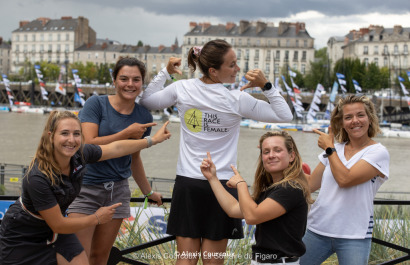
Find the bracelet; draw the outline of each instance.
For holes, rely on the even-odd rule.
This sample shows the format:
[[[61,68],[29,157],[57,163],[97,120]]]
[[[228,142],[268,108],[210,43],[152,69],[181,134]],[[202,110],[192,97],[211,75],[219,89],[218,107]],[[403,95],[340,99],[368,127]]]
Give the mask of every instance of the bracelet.
[[[97,214],[95,213],[93,214],[96,216],[98,223],[99,226],[101,224],[100,221],[100,220]]]
[[[247,183],[245,182],[247,181],[244,180],[240,181],[236,183],[236,187],[237,187],[239,183],[243,182]]]
[[[144,209],[146,209],[148,204],[148,197],[152,195],[154,192],[152,189],[148,194],[144,195],[145,199],[144,200]]]
[[[147,148],[151,147],[153,145],[152,138],[150,136],[147,136],[143,138],[147,140],[148,144]]]

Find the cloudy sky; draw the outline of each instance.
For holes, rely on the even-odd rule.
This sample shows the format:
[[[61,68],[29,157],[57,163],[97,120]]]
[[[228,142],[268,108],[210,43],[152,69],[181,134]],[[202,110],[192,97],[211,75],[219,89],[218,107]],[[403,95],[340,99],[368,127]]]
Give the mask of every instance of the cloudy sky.
[[[39,17],[48,17],[52,19],[58,19],[62,16],[71,16],[75,18],[83,16],[89,19],[90,25],[97,33],[97,38],[109,38],[125,44],[137,44],[139,40],[152,46],[164,45],[169,46],[177,39],[182,44],[183,35],[189,31],[189,22],[210,22],[214,24],[233,22],[237,24],[242,20],[272,22],[278,25],[279,21],[294,22],[305,22],[307,31],[315,40],[315,48],[325,47],[329,37],[346,35],[351,30],[369,26],[370,24],[381,25],[387,28],[400,24],[404,27],[410,27],[410,1],[406,0],[283,0],[0,0],[0,36],[7,40],[11,39],[11,32],[17,29],[21,20],[33,20]]]

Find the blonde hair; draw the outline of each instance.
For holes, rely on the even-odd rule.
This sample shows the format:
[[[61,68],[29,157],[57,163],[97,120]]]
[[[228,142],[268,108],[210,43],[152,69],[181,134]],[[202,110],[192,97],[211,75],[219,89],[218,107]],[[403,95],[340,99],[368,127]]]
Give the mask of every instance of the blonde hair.
[[[379,121],[377,115],[373,102],[367,97],[363,95],[357,96],[359,95],[351,95],[340,99],[336,107],[332,112],[331,119],[331,127],[333,132],[335,136],[336,141],[340,142],[345,142],[349,141],[349,137],[347,133],[343,127],[343,107],[348,104],[359,103],[363,104],[367,115],[369,120],[369,124],[368,135],[370,138],[374,137],[381,132],[379,125]]]
[[[52,140],[54,137],[57,128],[61,120],[71,118],[76,120],[79,124],[81,129],[81,124],[77,116],[73,113],[69,111],[52,111],[49,116],[44,129],[37,149],[34,157],[29,166],[26,176],[28,176],[29,172],[33,169],[35,163],[37,163],[39,171],[42,172],[51,182],[53,186],[61,182],[62,182],[62,172],[61,167],[56,160],[54,154],[54,146]],[[80,149],[82,151],[84,139],[82,138],[82,143]],[[83,138],[82,132],[81,134]]]
[[[260,197],[261,193],[267,190],[280,185],[284,186],[289,185],[294,188],[297,188],[302,190],[307,203],[309,204],[313,203],[311,196],[310,191],[306,177],[302,169],[302,160],[295,143],[292,137],[285,131],[272,131],[266,133],[262,135],[259,141],[260,154],[258,160],[258,165],[255,174],[255,178],[253,186],[253,197],[255,201]],[[262,159],[262,145],[265,140],[270,137],[274,137],[278,136],[283,138],[287,150],[289,154],[294,153],[294,159],[283,172],[284,178],[278,182],[274,183],[271,175],[265,170]]]

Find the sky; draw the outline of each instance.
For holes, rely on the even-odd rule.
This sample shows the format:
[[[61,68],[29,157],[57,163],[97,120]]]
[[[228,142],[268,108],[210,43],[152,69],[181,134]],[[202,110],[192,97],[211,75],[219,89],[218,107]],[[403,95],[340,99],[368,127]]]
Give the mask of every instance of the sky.
[[[238,26],[240,20],[272,22],[277,27],[280,21],[291,22],[304,22],[307,30],[311,37],[315,39],[315,49],[326,47],[329,38],[333,36],[344,36],[351,30],[355,30],[372,25],[379,25],[389,28],[399,25],[410,28],[410,1],[406,0],[313,0],[0,0],[0,36],[5,40],[11,39],[11,32],[19,28],[19,21],[26,20],[31,21],[41,17],[47,17],[53,19],[59,19],[63,16],[70,16],[74,18],[81,16],[88,18],[90,26],[96,31],[98,39],[106,39],[115,40],[123,44],[136,45],[140,39],[145,44],[153,46],[163,45],[168,46],[174,44],[176,37],[182,45],[184,35],[189,31],[189,22],[209,22],[214,25],[235,22]]]

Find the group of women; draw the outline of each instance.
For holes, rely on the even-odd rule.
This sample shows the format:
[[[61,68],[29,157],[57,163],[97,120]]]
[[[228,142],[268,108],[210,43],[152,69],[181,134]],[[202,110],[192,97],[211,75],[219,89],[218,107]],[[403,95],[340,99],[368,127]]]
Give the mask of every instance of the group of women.
[[[374,105],[365,96],[350,96],[342,98],[333,112],[328,134],[316,131],[319,135],[318,144],[324,151],[319,157],[320,162],[310,176],[302,171],[302,159],[292,137],[286,132],[268,132],[259,139],[260,153],[251,195],[247,184],[236,169],[240,122],[243,117],[266,122],[290,122],[292,114],[286,102],[279,92],[266,78],[261,70],[251,70],[245,76],[249,83],[240,90],[227,90],[223,83],[234,83],[239,69],[235,53],[230,44],[222,40],[213,40],[200,47],[192,47],[188,53],[188,64],[193,71],[199,68],[203,77],[174,82],[164,88],[165,81],[172,79],[172,74],[180,73],[181,59],[171,58],[167,66],[150,82],[138,104],[134,100],[140,94],[145,75],[145,66],[135,58],[119,58],[113,73],[116,95],[92,97],[87,101],[78,118],[69,112],[52,112],[47,122],[35,156],[23,181],[22,196],[7,211],[0,228],[0,264],[106,264],[113,244],[123,219],[129,217],[130,192],[127,179],[132,175],[145,196],[162,205],[161,194],[153,191],[145,175],[139,151],[170,138],[166,123],[151,138],[152,117],[148,111],[175,106],[181,119],[181,135],[175,182],[167,229],[167,233],[176,236],[177,251],[181,253],[215,253],[201,256],[203,264],[223,264],[228,240],[243,237],[241,218],[256,226],[255,243],[252,247],[252,264],[320,264],[333,253],[337,253],[340,264],[366,264],[369,255],[372,224],[372,201],[379,187],[388,177],[389,155],[385,147],[371,139],[380,131]],[[269,102],[258,100],[242,91],[248,87],[260,87]],[[200,255],[180,255],[175,264],[197,264]],[[320,188],[319,196],[314,204],[310,194]]]

